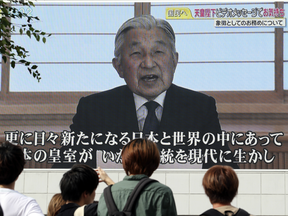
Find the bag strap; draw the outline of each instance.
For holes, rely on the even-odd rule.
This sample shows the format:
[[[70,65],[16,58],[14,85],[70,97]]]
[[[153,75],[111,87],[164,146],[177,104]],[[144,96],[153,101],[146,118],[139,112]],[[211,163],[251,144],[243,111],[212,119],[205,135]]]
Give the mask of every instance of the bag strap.
[[[119,212],[119,211],[116,205],[112,196],[112,194],[111,189],[112,185],[110,185],[104,189],[104,197],[106,205],[108,210],[108,214],[111,215],[115,214],[115,213]]]
[[[219,212],[219,211],[212,208],[208,210],[201,214],[200,216],[223,216],[223,214]]]
[[[223,214],[216,210],[212,208],[213,209],[210,209],[201,214],[200,216],[223,216]],[[239,209],[236,214],[233,215],[235,216],[250,216],[250,214],[246,211],[240,208]]]
[[[84,205],[82,206],[77,208],[75,212],[74,211],[74,216],[84,216],[84,209],[86,205]]]
[[[157,180],[152,179],[148,178],[145,178],[141,179],[132,192],[128,199],[126,204],[123,209],[123,212],[127,213],[129,212],[131,213],[135,202],[137,201],[144,187],[152,182],[157,182]]]
[[[235,215],[236,216],[250,216],[250,214],[246,211],[240,208],[239,209]]]
[[[122,211],[123,212],[127,215],[131,215],[132,209],[134,205],[134,204],[141,193],[142,189],[148,184],[152,182],[156,182],[157,180],[152,179],[148,178],[144,178],[140,180],[133,190],[128,199]],[[108,214],[110,215],[114,215],[118,213],[119,213],[119,211],[116,205],[112,195],[111,189],[112,185],[110,185],[104,189],[104,197],[106,205],[108,210]]]
[[[3,210],[0,204],[0,216],[4,216]]]

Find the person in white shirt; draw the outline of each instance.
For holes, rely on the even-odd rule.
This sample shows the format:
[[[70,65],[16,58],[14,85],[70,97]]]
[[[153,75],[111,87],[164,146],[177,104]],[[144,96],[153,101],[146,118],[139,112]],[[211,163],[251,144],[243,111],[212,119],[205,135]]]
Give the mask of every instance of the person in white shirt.
[[[42,211],[35,199],[26,196],[14,190],[16,181],[23,170],[25,164],[24,155],[21,147],[8,142],[0,143],[0,206],[5,216],[43,216]]]

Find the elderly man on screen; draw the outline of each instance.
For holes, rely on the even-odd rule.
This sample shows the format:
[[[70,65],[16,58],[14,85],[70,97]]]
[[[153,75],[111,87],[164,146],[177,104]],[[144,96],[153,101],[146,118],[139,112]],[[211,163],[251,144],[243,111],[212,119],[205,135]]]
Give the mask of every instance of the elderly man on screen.
[[[118,152],[129,139],[147,137],[156,142],[160,151],[162,164],[186,164],[203,163],[203,168],[207,168],[216,163],[222,163],[237,167],[233,161],[232,154],[226,144],[215,142],[203,143],[202,138],[204,134],[211,140],[221,131],[214,99],[207,95],[180,87],[172,83],[178,60],[178,54],[175,47],[175,34],[170,24],[166,20],[156,19],[150,15],[145,15],[127,20],[116,33],[114,57],[112,61],[113,65],[120,77],[124,79],[127,85],[122,86],[106,91],[81,98],[78,105],[76,114],[73,119],[73,123],[70,127],[75,134],[85,134],[90,146],[81,145],[95,150],[102,150],[106,152]],[[96,167],[94,158],[90,165]]]

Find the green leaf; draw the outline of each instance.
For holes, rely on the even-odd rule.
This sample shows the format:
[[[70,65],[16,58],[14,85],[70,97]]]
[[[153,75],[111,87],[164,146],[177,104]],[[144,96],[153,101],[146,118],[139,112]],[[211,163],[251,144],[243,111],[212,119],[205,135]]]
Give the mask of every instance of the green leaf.
[[[1,47],[0,50],[1,54],[7,53],[6,52],[6,51],[5,47]]]
[[[37,41],[40,41],[40,36],[36,34],[35,37]]]
[[[26,33],[31,39],[31,33],[28,29],[26,32]]]
[[[1,24],[5,25],[4,26],[4,27],[8,27],[10,23],[4,16],[1,21]]]
[[[2,13],[6,16],[8,16],[8,10],[4,7],[2,8],[1,9]]]
[[[38,68],[38,66],[37,65],[33,65],[31,68],[34,70]]]
[[[16,68],[16,64],[23,64],[27,69],[31,75],[36,78],[39,82],[41,78],[38,70],[38,65],[32,65],[31,62],[25,60],[26,57],[29,56],[29,52],[24,47],[20,46],[14,42],[11,38],[11,34],[18,33],[21,35],[27,35],[30,39],[33,35],[38,42],[43,41],[41,42],[46,43],[47,37],[51,36],[51,34],[48,35],[46,32],[39,30],[35,29],[34,24],[34,20],[41,20],[36,16],[32,16],[25,10],[35,6],[32,0],[9,0],[4,2],[4,0],[0,0],[0,53],[2,56],[2,61],[7,62],[10,58],[10,64],[12,68]],[[13,23],[10,21],[13,20]]]
[[[14,68],[15,68],[15,61],[11,61],[11,67]]]

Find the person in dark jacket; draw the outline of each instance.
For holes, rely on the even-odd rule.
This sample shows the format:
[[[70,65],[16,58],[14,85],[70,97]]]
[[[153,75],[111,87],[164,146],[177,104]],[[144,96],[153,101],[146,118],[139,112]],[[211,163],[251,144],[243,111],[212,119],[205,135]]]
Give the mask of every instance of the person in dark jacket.
[[[205,174],[203,178],[202,182],[206,195],[208,196],[213,208],[201,214],[201,216],[220,216],[222,215],[231,216],[235,215],[240,216],[250,216],[250,214],[244,210],[233,206],[230,204],[236,195],[238,190],[239,181],[237,175],[233,169],[229,166],[215,165],[209,169]]]
[[[90,166],[83,164],[77,164],[79,165],[74,165],[71,169],[64,174],[60,182],[60,186],[62,198],[66,203],[61,208],[57,216],[72,216],[77,213],[75,211],[85,213],[81,215],[90,216],[97,216],[97,209],[98,203],[94,201],[95,195],[95,191],[97,187],[99,182],[99,178],[97,172],[93,170]],[[106,173],[100,168],[97,169],[101,179],[101,175]],[[106,175],[105,175],[107,182],[115,183]]]

